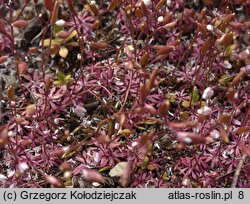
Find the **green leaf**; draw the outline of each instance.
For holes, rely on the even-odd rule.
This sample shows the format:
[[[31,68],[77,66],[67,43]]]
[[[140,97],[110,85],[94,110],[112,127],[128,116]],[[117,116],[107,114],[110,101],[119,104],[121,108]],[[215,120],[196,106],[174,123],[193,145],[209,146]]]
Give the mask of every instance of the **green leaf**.
[[[183,107],[188,108],[190,107],[190,101],[183,101],[182,104]]]
[[[66,43],[67,46],[78,47],[79,45],[79,43],[77,42],[73,42],[75,41]]]
[[[61,72],[59,70],[57,76],[59,81],[62,82],[66,81],[65,80],[65,75]]]
[[[149,166],[148,164],[146,168],[150,171],[156,170],[155,169],[155,167],[151,164],[149,164]]]
[[[237,45],[235,44],[228,46],[225,51],[224,54],[225,57],[229,57],[233,51],[234,50],[237,48]]]
[[[56,34],[62,30],[63,28],[63,26],[59,26],[55,24],[54,27],[53,31],[53,35],[56,36]]]
[[[55,45],[60,45],[60,43],[56,40],[45,39],[43,42],[44,46],[47,47],[50,45],[52,46]]]
[[[137,129],[141,130],[145,130],[147,129],[141,126],[136,126]]]
[[[144,167],[145,165],[146,167],[149,161],[149,159],[146,155],[143,162]]]
[[[60,85],[58,86],[62,85],[62,82],[61,82],[57,80],[52,83],[55,85]]]
[[[66,75],[64,80],[67,81],[71,80],[71,75],[69,74],[67,75]]]
[[[147,120],[143,121],[137,123],[140,125],[145,124],[152,125],[157,123],[157,121],[153,120]]]
[[[170,175],[166,172],[164,172],[162,176],[163,180],[166,181],[170,180]]]
[[[167,96],[166,96],[170,103],[174,103],[176,100],[175,101],[176,97],[175,94],[171,93],[168,93]]]
[[[185,111],[184,112],[180,112],[180,115],[181,119],[182,119],[186,121],[189,119],[189,112]]]
[[[198,90],[196,86],[193,87],[192,96],[192,104],[197,104],[195,103],[199,102],[199,97],[200,99]]]
[[[226,86],[228,82],[230,82],[232,79],[232,77],[227,75],[223,75],[219,80],[219,83],[222,85]]]

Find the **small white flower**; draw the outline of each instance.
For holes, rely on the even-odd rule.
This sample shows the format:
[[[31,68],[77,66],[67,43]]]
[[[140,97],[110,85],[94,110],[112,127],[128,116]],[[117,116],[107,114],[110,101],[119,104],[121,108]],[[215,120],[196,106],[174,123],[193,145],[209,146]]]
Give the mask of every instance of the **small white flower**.
[[[167,3],[166,3],[168,7],[170,7],[172,3],[172,0],[167,0]]]
[[[24,173],[29,167],[26,162],[22,162],[18,164],[18,167],[21,173]]]
[[[50,130],[45,130],[42,132],[46,135],[50,133]]]
[[[154,146],[158,149],[160,149],[159,143],[155,143],[155,145]]]
[[[197,113],[201,115],[202,113],[203,115],[203,109],[199,109],[198,108]]]
[[[10,177],[12,177],[15,173],[16,172],[12,170],[8,170],[7,172],[7,176]]]
[[[97,2],[93,0],[90,2],[91,5],[95,5],[96,3]]]
[[[101,156],[100,153],[96,152],[95,152],[93,156],[94,161],[97,163],[101,160]]]
[[[183,141],[189,144],[192,143],[192,139],[188,137],[184,137],[186,138],[183,138]]]
[[[138,142],[132,142],[131,146],[134,148],[135,147],[138,145]]]
[[[82,58],[80,53],[77,54],[77,59],[80,60],[82,59],[80,58]]]
[[[226,150],[225,152],[224,150],[222,154],[223,158],[228,158]]]
[[[230,69],[232,68],[232,66],[226,59],[224,62],[225,68]]]
[[[54,23],[58,26],[64,26],[65,25],[65,21],[62,19],[58,20]]]
[[[124,84],[124,82],[123,82],[119,80],[115,82],[117,86],[120,86]]]
[[[115,123],[115,128],[117,131],[120,127],[119,123]]]
[[[0,182],[3,181],[5,181],[7,178],[5,175],[1,174],[0,175]]]
[[[209,24],[209,25],[206,26],[207,30],[212,31],[213,31],[214,27],[213,26]]]
[[[207,87],[204,91],[202,97],[203,99],[207,99],[212,97],[214,93],[213,89],[211,87]]]
[[[124,63],[125,67],[129,67],[129,63],[127,62]]]
[[[143,1],[146,6],[150,6],[152,3],[152,1],[150,0],[143,0]]]
[[[218,139],[220,136],[220,134],[218,130],[214,130],[210,132],[210,136],[214,138],[214,139]]]
[[[234,99],[237,99],[238,97],[238,92],[235,92],[234,95]]]
[[[57,126],[58,125],[60,121],[57,117],[56,119],[55,117],[54,122]]]
[[[11,101],[10,103],[11,107],[15,107],[16,106],[16,102],[15,101]]]
[[[92,185],[95,187],[99,187],[101,184],[97,182],[93,182]]]
[[[182,185],[187,186],[191,184],[191,183],[190,179],[186,178],[184,178],[182,182]]]
[[[59,131],[59,129],[56,129],[54,133],[57,134]]]
[[[210,107],[206,106],[204,106],[203,109],[203,114],[207,116],[211,115],[212,113],[212,111]]]
[[[68,151],[70,147],[68,146],[64,146],[63,149],[64,152],[67,152]]]
[[[159,16],[157,20],[159,23],[163,22],[164,21],[164,17],[163,16]]]
[[[64,174],[64,178],[71,178],[72,174],[70,171],[65,171]]]
[[[14,137],[15,135],[15,133],[13,131],[9,131],[8,134],[9,137]]]

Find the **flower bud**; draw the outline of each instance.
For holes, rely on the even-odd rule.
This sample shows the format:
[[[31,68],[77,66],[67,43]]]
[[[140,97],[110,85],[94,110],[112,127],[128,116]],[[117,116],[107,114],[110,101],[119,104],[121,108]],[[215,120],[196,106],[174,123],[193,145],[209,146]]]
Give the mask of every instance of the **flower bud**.
[[[27,63],[23,62],[19,62],[17,67],[18,69],[18,73],[21,74],[21,75],[26,73],[28,68],[28,67]]]
[[[114,9],[115,9],[115,8],[118,4],[119,3],[118,0],[112,0],[109,5],[108,8],[109,12],[110,11]]]
[[[50,21],[51,26],[55,26],[54,25],[56,21],[57,15],[58,17],[59,6],[59,2],[57,1],[54,3],[52,15]]]
[[[7,94],[8,98],[10,101],[14,101],[15,95],[15,88],[14,90],[13,86],[9,86],[7,90]]]
[[[59,168],[60,170],[65,172],[66,171],[72,170],[71,169],[71,168],[70,164],[66,161],[64,161],[60,166]]]
[[[13,26],[17,28],[23,28],[27,26],[29,22],[30,21],[21,19],[19,20],[18,20],[12,23],[12,27]]]
[[[5,128],[1,131],[0,132],[0,147],[1,147],[5,146],[8,142],[8,130],[9,129]]]
[[[209,37],[203,44],[201,48],[201,52],[204,56],[208,50],[209,50],[212,45],[212,41]]]
[[[6,56],[1,56],[0,59],[0,64],[4,62],[8,59],[8,56],[4,55]]]
[[[157,3],[156,8],[156,10],[160,10],[163,6],[165,2],[165,0],[161,0]]]
[[[145,104],[144,108],[150,113],[154,115],[155,114],[157,114],[157,110],[151,105],[147,104]]]
[[[221,38],[217,40],[218,44],[223,45],[225,47],[226,47],[232,44],[234,39],[233,38],[233,34],[231,33],[225,33]]]
[[[173,28],[174,26],[175,28],[176,23],[177,25],[178,20],[174,20],[176,21],[173,21],[164,25],[164,28],[169,29]]]
[[[106,43],[92,42],[90,44],[91,49],[96,50],[103,50],[108,48],[108,44]]]

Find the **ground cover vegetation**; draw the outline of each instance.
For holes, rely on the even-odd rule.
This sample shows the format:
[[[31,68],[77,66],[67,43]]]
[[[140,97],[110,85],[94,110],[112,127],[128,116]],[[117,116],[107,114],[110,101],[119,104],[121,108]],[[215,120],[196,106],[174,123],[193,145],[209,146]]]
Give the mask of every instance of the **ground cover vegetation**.
[[[0,187],[7,187],[148,187],[194,187],[250,187],[250,150],[249,146],[250,116],[250,88],[249,84],[250,66],[250,0],[175,0],[114,0],[110,1],[64,0],[0,0]]]

